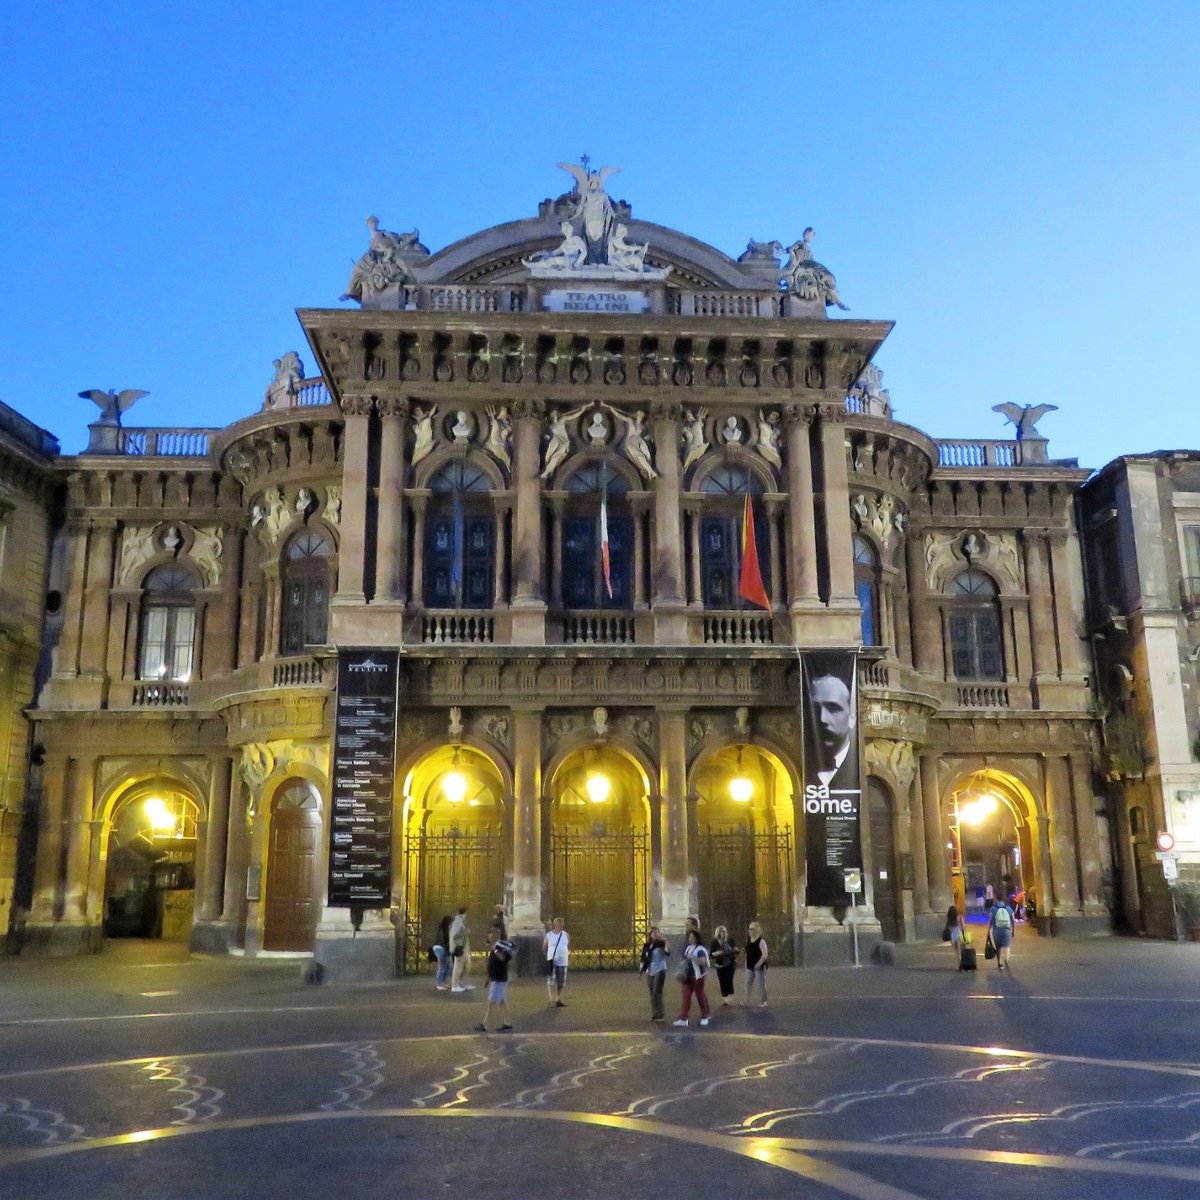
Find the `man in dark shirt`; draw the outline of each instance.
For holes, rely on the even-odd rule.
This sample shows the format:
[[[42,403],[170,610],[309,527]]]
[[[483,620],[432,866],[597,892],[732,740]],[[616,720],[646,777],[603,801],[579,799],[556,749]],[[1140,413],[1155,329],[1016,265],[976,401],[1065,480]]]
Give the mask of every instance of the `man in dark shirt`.
[[[514,953],[512,944],[501,938],[498,928],[492,927],[488,933],[488,948],[486,962],[487,976],[489,981],[487,1003],[483,1022],[475,1027],[478,1032],[489,1032],[488,1025],[494,1012],[498,1012],[502,1022],[498,1027],[498,1032],[510,1031],[512,1026],[508,1019],[507,998],[508,974],[509,965]]]

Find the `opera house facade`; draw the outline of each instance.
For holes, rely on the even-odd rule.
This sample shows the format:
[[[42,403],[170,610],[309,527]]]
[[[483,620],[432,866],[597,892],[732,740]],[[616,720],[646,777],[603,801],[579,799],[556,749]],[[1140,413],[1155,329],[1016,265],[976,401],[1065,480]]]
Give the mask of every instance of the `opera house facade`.
[[[38,829],[24,944],[69,952],[127,932],[187,938],[200,951],[311,953],[332,979],[422,970],[439,918],[465,904],[478,932],[503,904],[510,933],[530,944],[554,914],[565,917],[577,966],[633,966],[645,928],[763,924],[776,961],[816,965],[887,953],[887,943],[937,937],[955,895],[970,904],[987,884],[1023,892],[1050,933],[1108,927],[1109,832],[1096,798],[1075,494],[1088,472],[1050,456],[1030,410],[1014,399],[1015,438],[939,440],[896,420],[873,359],[892,324],[849,315],[808,231],[789,247],[753,241],[738,259],[668,227],[641,221],[606,189],[609,172],[571,166],[575,187],[528,218],[497,225],[430,254],[415,232],[391,234],[375,221],[340,306],[298,310],[308,347],[281,356],[261,409],[225,428],[140,428],[110,393],[87,451],[47,467],[63,488],[62,526],[48,587],[63,596],[50,665],[30,717]]]

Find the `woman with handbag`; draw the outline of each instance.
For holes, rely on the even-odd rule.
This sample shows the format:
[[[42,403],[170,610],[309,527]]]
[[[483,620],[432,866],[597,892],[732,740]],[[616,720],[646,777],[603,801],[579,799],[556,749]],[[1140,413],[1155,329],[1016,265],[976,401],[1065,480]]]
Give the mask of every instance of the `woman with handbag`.
[[[566,1007],[563,997],[567,972],[569,953],[569,934],[565,931],[563,917],[555,917],[543,940],[548,1001],[549,1007]]]
[[[731,1006],[735,990],[734,980],[738,950],[730,939],[726,925],[719,925],[714,932],[714,938],[710,947],[710,959],[717,974],[723,1006]]]
[[[698,929],[688,928],[686,935],[686,944],[676,976],[682,984],[682,1005],[679,1018],[674,1021],[673,1025],[685,1027],[689,1025],[691,1006],[693,996],[697,999],[700,1011],[700,1026],[709,1026],[710,1010],[705,993],[705,980],[709,967],[709,957]]]

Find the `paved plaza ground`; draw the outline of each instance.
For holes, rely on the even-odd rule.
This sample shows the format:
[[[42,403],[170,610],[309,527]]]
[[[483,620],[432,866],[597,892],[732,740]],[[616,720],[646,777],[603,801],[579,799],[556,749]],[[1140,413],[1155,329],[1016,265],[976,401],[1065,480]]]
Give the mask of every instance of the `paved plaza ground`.
[[[296,961],[190,958],[177,946],[110,942],[102,955],[82,960],[0,959],[0,1198],[70,1200],[398,1196],[561,1197],[807,1197],[1190,1198],[1200,1194],[1200,946],[1112,939],[1044,940],[1019,931],[1011,973],[958,974],[944,946],[900,947],[893,968],[771,970],[768,1010],[720,1009],[708,1029],[651,1025],[644,984],[633,974],[575,974],[569,979],[568,1008],[548,1009],[540,979],[512,984],[513,1034],[481,1035],[482,993],[437,994],[429,977],[336,989],[305,986]]]

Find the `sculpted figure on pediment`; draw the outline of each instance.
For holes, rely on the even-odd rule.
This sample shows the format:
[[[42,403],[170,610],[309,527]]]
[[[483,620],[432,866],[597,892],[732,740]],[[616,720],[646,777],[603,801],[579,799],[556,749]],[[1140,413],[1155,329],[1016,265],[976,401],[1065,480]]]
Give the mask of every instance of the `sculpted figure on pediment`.
[[[221,529],[217,526],[195,527],[190,555],[200,571],[206,587],[213,587],[219,582],[221,571],[221,557],[223,549],[223,538]]]
[[[323,513],[324,519],[331,524],[336,525],[340,524],[342,496],[342,484],[331,484],[326,487],[326,498]]]
[[[801,239],[788,247],[789,257],[781,272],[787,282],[789,292],[804,300],[821,302],[826,306],[835,305],[840,309],[848,311],[848,307],[840,300],[834,275],[823,265],[812,258],[811,244],[815,235],[812,227],[807,227]]]
[[[118,573],[118,584],[130,584],[137,571],[156,551],[154,539],[154,527],[126,527],[122,534]]]
[[[507,406],[488,405],[486,411],[489,421],[489,426],[485,447],[501,465],[507,469],[511,468],[512,422]]]
[[[685,473],[689,467],[706,453],[710,445],[705,439],[705,424],[709,410],[702,406],[693,411],[685,410],[681,437],[683,453],[683,469]]]
[[[371,234],[368,249],[354,266],[346,291],[339,299],[357,301],[361,304],[371,301],[380,293],[397,284],[411,282],[413,278],[410,263],[411,258],[429,252],[420,244],[419,231],[415,229],[410,233],[396,234],[380,228],[377,216],[370,216],[365,220]]]
[[[622,448],[625,455],[648,481],[657,478],[658,474],[651,461],[650,436],[645,427],[645,412],[637,411],[628,415],[616,409],[610,409],[623,430]]]
[[[296,351],[290,351],[274,361],[275,375],[266,390],[263,409],[268,410],[290,407],[295,404],[304,375],[304,366]]]
[[[908,791],[916,775],[917,763],[912,744],[907,741],[871,738],[867,741],[865,750],[868,769],[887,775],[896,782],[903,791]]]
[[[266,491],[259,501],[252,506],[251,517],[251,524],[260,540],[266,546],[271,547],[276,543],[281,531],[290,518],[282,487],[276,485]]]
[[[430,453],[434,446],[434,437],[433,421],[439,407],[434,404],[424,408],[416,408],[412,418],[414,438],[411,461],[414,466]]]
[[[780,425],[781,420],[780,413],[762,409],[759,414],[757,437],[755,448],[763,458],[777,468],[782,468]]]
[[[581,415],[587,406],[583,405],[571,410],[554,409],[549,416],[549,426],[541,476],[542,479],[549,479],[567,457],[570,449],[570,437],[568,423]]]

